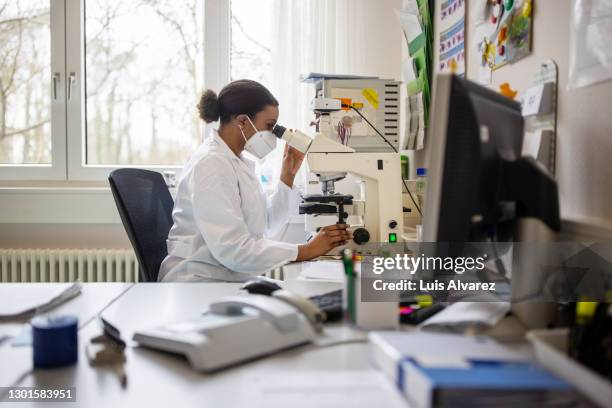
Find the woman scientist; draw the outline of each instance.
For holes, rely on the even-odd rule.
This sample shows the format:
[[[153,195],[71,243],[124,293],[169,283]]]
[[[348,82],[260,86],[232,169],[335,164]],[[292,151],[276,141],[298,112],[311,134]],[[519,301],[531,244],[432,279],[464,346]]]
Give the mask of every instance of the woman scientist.
[[[173,224],[167,241],[168,253],[160,268],[159,281],[244,281],[291,261],[309,260],[324,254],[337,246],[345,244],[351,237],[346,225],[325,226],[309,243],[298,245],[273,240],[287,223],[290,209],[297,207],[298,197],[293,182],[305,155],[292,148],[285,149],[280,178],[277,188],[270,196],[266,196],[254,172],[254,163],[243,155],[243,150],[261,159],[275,148],[277,139],[271,132],[279,116],[278,102],[264,86],[255,81],[239,80],[226,85],[217,96],[212,90],[205,91],[198,106],[199,117],[207,123],[220,120],[220,126],[196,151],[186,165],[178,185],[173,214]]]

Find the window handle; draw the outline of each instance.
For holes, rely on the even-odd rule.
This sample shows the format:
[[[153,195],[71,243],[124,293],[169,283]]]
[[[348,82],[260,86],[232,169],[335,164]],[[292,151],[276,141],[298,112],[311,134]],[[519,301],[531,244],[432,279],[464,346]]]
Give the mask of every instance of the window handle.
[[[59,72],[55,72],[52,79],[53,83],[53,99],[56,100],[57,100],[57,85],[61,78],[61,76]]]
[[[68,79],[68,100],[71,100],[72,94],[72,88],[74,83],[76,79],[76,73],[74,72],[70,72]]]

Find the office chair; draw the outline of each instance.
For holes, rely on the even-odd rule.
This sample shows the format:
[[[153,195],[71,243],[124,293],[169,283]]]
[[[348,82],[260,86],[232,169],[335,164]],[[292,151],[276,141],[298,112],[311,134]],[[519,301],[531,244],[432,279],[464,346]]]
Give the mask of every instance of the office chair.
[[[172,211],[174,203],[164,179],[160,173],[146,170],[125,168],[112,171],[109,175],[109,182],[114,199],[123,224],[137,257],[140,266],[138,279],[142,282],[156,282],[161,263],[167,254],[166,240],[172,224]]]

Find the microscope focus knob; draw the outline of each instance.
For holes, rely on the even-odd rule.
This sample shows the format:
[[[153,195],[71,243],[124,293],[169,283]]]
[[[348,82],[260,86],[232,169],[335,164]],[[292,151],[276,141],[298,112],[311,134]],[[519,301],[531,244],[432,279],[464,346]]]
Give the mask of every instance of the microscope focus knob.
[[[357,228],[353,233],[353,241],[357,244],[361,245],[366,243],[369,242],[370,238],[370,233],[364,228]]]

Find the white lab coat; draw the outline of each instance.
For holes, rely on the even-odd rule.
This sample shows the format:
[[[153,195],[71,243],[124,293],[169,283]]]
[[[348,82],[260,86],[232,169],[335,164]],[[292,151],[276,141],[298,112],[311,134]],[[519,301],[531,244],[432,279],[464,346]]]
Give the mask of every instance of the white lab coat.
[[[208,137],[193,155],[185,167],[179,182],[172,216],[174,222],[167,241],[168,255],[161,264],[158,281],[244,281],[296,259],[298,251],[297,245],[270,239],[278,236],[287,224],[291,208],[297,208],[298,192],[281,182],[270,196],[266,196],[254,172],[255,163],[242,155],[237,157],[214,129],[212,137]]]

